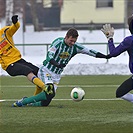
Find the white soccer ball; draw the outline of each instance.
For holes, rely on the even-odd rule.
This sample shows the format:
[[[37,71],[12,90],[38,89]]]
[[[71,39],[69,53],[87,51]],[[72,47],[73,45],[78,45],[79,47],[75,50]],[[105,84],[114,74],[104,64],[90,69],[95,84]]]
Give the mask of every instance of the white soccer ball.
[[[79,101],[83,100],[85,95],[85,91],[81,88],[80,87],[76,87],[74,88],[73,88],[70,94],[71,97],[73,101]]]

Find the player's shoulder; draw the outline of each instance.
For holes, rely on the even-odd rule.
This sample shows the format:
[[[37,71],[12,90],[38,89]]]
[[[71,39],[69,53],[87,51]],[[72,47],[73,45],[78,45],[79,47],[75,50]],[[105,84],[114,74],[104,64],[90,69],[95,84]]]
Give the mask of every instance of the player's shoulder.
[[[55,45],[60,43],[64,41],[64,38],[62,37],[58,37],[60,38],[56,38],[52,43],[52,44],[56,44]]]
[[[133,43],[133,36],[132,35],[130,36],[125,37],[121,43],[120,42],[121,46],[125,46],[127,48],[128,47],[132,47]]]
[[[77,47],[82,47],[83,48],[84,47],[81,43],[75,42],[74,46]]]
[[[63,37],[59,37],[57,38],[52,42],[60,42],[64,40],[64,38]]]
[[[131,35],[126,37],[123,39],[127,41],[128,40],[133,40],[133,36]]]
[[[75,42],[74,46],[82,45],[80,43],[76,42]]]
[[[133,41],[133,36],[132,35],[130,36],[125,37],[123,41],[128,43],[132,43]]]

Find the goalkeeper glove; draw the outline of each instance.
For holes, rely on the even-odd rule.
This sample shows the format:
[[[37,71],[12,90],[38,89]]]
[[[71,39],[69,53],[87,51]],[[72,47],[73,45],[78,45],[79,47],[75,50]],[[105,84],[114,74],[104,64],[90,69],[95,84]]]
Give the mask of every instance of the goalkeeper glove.
[[[17,23],[18,19],[18,15],[16,15],[12,16],[11,20],[12,18],[12,23],[15,24]]]
[[[97,52],[96,57],[97,58],[107,58],[107,56],[99,52]]]
[[[110,59],[112,57],[109,55],[105,55],[99,52],[96,54],[96,58],[101,58]]]
[[[106,59],[110,59],[112,57],[108,54],[106,57]]]
[[[106,36],[108,40],[112,38],[113,38],[114,33],[114,29],[113,26],[112,28],[110,24],[107,24],[103,25],[103,28],[101,30],[105,35]]]

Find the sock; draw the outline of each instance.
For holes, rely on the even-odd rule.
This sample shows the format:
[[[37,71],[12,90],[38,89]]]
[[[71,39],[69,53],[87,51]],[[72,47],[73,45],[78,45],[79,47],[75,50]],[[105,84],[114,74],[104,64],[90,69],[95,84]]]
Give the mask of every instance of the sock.
[[[133,102],[133,94],[129,93],[128,93],[123,96],[121,98],[130,102]]]
[[[42,92],[38,94],[37,95],[26,98],[22,101],[22,104],[25,105],[32,103],[34,103],[42,100],[46,100],[47,98],[46,97],[46,93],[44,92]]]
[[[43,106],[41,105],[41,101],[35,103],[31,103],[30,107],[31,106],[35,106],[35,107],[39,106]]]
[[[42,89],[39,87],[37,85],[34,93],[34,96],[40,93],[41,91],[42,93]]]
[[[41,90],[45,90],[45,84],[38,78],[34,76],[32,79],[32,81],[33,83],[41,88],[43,89]]]

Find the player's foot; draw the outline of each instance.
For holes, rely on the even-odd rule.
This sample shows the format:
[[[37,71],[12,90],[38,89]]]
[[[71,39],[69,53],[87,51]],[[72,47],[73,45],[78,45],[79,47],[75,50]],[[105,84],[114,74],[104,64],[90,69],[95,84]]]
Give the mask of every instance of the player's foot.
[[[28,97],[23,97],[23,98],[19,100],[12,104],[12,107],[20,107],[24,106],[22,103],[22,101],[26,98]]]

